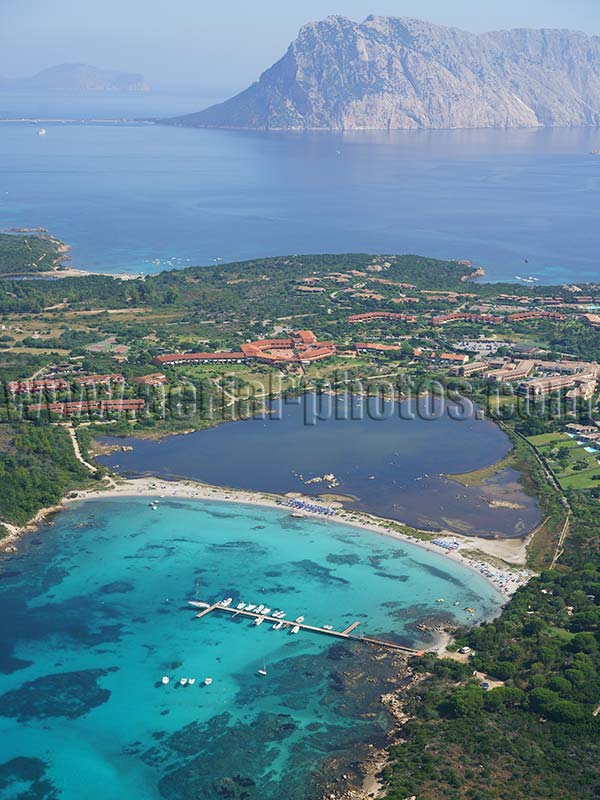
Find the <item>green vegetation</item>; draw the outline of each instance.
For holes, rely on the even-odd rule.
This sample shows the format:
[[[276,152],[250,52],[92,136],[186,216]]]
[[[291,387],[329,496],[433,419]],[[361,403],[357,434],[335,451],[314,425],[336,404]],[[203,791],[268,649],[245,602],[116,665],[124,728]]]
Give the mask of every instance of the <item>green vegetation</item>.
[[[4,275],[25,273],[46,272],[57,267],[65,252],[64,244],[50,237],[35,235],[0,234],[0,273]]]
[[[414,663],[423,679],[406,695],[406,707],[414,717],[403,731],[403,743],[393,748],[394,765],[387,770],[388,800],[401,800],[413,794],[424,800],[446,797],[468,800],[511,800],[516,797],[531,800],[590,800],[600,795],[600,720],[597,713],[600,702],[600,547],[597,500],[580,492],[571,492],[568,499],[574,514],[560,567],[546,572],[519,590],[499,619],[463,634],[457,644],[468,644],[475,652],[466,664],[426,659]],[[485,692],[480,679],[473,678],[473,670],[503,684]]]
[[[75,458],[72,444],[66,430],[59,426],[38,426],[23,424],[19,425],[3,425],[0,431],[0,520],[4,523],[24,526],[39,509],[57,504],[68,491],[85,485],[89,478],[87,470]]]

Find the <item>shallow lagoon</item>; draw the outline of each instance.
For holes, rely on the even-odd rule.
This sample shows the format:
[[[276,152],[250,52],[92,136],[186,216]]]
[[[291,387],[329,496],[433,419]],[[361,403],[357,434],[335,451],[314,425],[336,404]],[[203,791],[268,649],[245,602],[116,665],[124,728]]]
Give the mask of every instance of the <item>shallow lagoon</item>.
[[[469,535],[522,537],[542,519],[535,499],[524,492],[517,472],[509,468],[493,476],[484,485],[467,488],[442,476],[468,472],[494,464],[509,452],[511,445],[508,436],[492,422],[463,413],[457,406],[437,404],[416,414],[414,403],[388,404],[378,419],[371,399],[366,410],[361,398],[354,398],[349,406],[343,397],[337,407],[321,408],[321,419],[315,416],[314,396],[308,395],[301,400],[275,405],[276,415],[230,423],[188,435],[168,437],[161,440],[105,439],[106,443],[131,446],[131,452],[115,452],[98,460],[124,474],[190,478],[216,485],[279,493],[302,491],[308,493],[332,492],[357,498],[347,507],[401,521],[425,530],[446,529]],[[340,484],[331,491],[324,483],[306,484],[307,479],[333,472]]]
[[[84,785],[86,800],[127,800],[131,797],[216,800],[227,792],[253,800],[304,800],[324,763],[345,771],[363,753],[361,742],[382,742],[387,723],[378,699],[392,666],[374,661],[366,646],[341,647],[321,636],[284,634],[216,614],[196,622],[185,601],[196,594],[207,601],[230,595],[285,608],[291,618],[303,612],[307,621],[339,627],[358,619],[365,633],[415,643],[419,619],[441,610],[466,622],[465,606],[475,607],[477,620],[495,613],[501,600],[488,582],[451,560],[409,544],[328,521],[296,520],[283,510],[166,499],[152,512],[147,497],[79,503],[57,518],[56,525],[24,539],[20,554],[0,560],[0,601],[4,610],[0,657],[0,733],[4,745],[0,762],[0,797],[65,798],[81,798]],[[179,688],[156,686],[162,675],[214,677],[212,687]],[[265,680],[256,675],[264,659],[269,673]],[[375,677],[372,683],[358,677],[366,667]]]

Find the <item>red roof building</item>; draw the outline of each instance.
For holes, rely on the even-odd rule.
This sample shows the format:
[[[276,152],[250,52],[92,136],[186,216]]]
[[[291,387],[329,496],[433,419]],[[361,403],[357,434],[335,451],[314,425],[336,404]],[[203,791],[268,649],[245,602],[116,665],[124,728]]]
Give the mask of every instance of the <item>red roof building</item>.
[[[44,403],[29,406],[29,411],[38,412],[45,411],[63,416],[72,416],[94,412],[98,412],[102,414],[106,412],[127,412],[129,411],[138,412],[143,410],[146,402],[142,399],[127,399],[122,400],[81,401],[67,402]]]
[[[357,324],[363,322],[369,322],[377,320],[388,319],[397,320],[412,323],[417,323],[417,316],[395,312],[381,311],[374,311],[349,316],[347,321],[351,324]]]
[[[55,379],[53,380],[48,379],[44,380],[35,380],[13,381],[6,384],[6,388],[11,392],[17,394],[23,394],[44,391],[63,391],[68,389],[69,385],[67,381],[63,379]]]
[[[280,364],[309,363],[335,355],[336,347],[334,343],[319,342],[313,331],[303,330],[296,333],[290,338],[265,339],[242,344],[240,350],[235,352],[211,353],[192,353],[157,356],[153,362],[159,365],[175,365],[201,363],[240,363],[244,361],[255,361],[276,365]]]
[[[78,385],[85,386],[105,385],[116,384],[124,384],[125,380],[124,376],[120,374],[94,374],[96,375],[91,375],[76,377],[75,381]]]

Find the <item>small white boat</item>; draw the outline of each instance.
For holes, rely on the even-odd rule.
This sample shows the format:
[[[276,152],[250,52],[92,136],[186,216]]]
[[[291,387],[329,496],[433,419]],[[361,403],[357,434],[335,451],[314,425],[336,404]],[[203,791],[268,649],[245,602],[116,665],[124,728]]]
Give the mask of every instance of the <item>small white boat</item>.
[[[233,601],[233,598],[227,598],[219,603],[220,606],[225,608],[229,606],[230,606]]]
[[[202,609],[208,608],[210,607],[208,603],[202,601],[190,600],[188,602],[189,605],[199,608],[204,608]]]
[[[299,633],[300,629],[299,625],[295,625],[291,630],[291,634],[295,634]]]
[[[263,662],[263,666],[262,668],[258,670],[258,675],[263,676],[267,676],[267,673],[266,666]]]
[[[333,626],[331,625],[324,625],[323,628],[324,630],[328,630],[329,631],[333,630]]]
[[[263,609],[265,608],[264,604],[260,604],[260,605],[256,607],[255,612],[258,613],[262,613]]]
[[[256,618],[253,623],[254,626],[258,626],[262,624],[264,621],[264,617],[260,616]]]
[[[279,622],[274,623],[272,627],[273,630],[281,630],[282,626],[283,628],[283,622],[281,621],[277,621]]]
[[[192,686],[195,685],[196,681],[196,679],[194,678],[189,678],[188,681],[188,685]]]
[[[40,128],[37,133],[38,136],[45,136],[47,133],[46,129],[44,128]]]
[[[188,682],[188,679],[186,678],[181,678],[180,683],[181,686],[186,686]]]
[[[269,616],[271,613],[271,609],[269,608],[264,608],[262,612],[265,616]]]
[[[246,608],[246,604],[244,603],[239,603],[237,606],[237,610],[243,610]]]
[[[204,681],[204,685],[206,686],[210,686],[213,682],[213,679],[210,677],[206,677]]]
[[[255,610],[256,608],[257,607],[253,604],[248,604],[245,610],[251,612]]]
[[[294,620],[296,621],[294,622],[299,623],[303,623],[305,619],[304,616],[300,616]]]
[[[162,680],[162,684],[164,685],[168,685],[170,682],[170,678],[167,676],[163,676]]]

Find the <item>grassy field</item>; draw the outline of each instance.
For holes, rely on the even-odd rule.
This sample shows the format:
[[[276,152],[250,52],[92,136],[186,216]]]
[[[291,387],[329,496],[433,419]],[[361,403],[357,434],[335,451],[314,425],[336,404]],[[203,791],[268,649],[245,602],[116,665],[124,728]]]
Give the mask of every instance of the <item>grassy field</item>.
[[[564,489],[590,489],[600,486],[600,471],[599,454],[590,453],[574,439],[563,433],[552,433],[531,437],[529,440],[538,450],[545,459],[556,475]]]

